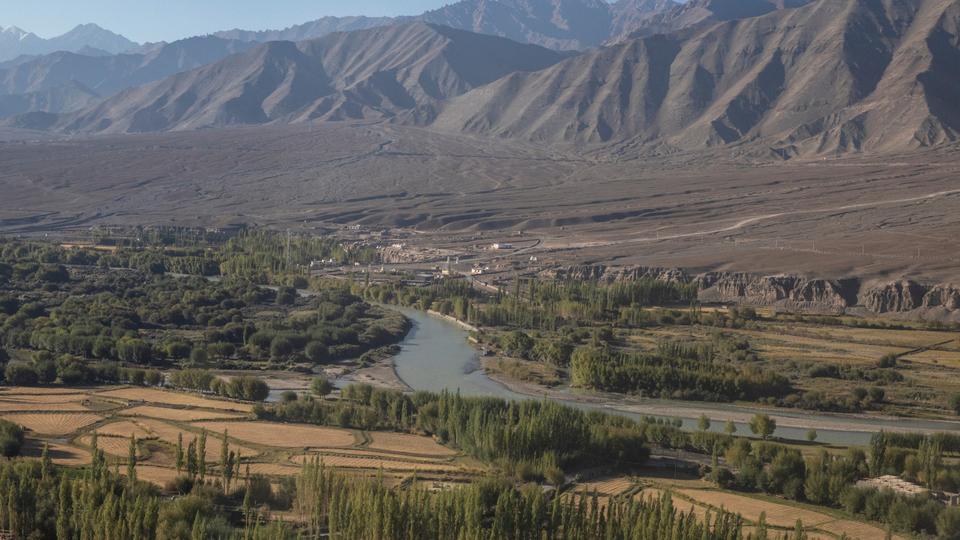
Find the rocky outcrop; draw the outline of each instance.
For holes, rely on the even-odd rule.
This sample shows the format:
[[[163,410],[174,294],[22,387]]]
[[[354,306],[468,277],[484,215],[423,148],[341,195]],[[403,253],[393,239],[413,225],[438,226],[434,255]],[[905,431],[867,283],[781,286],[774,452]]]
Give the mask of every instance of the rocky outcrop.
[[[960,287],[948,284],[924,284],[906,279],[889,282],[875,282],[865,283],[856,278],[836,279],[814,278],[795,275],[777,275],[767,276],[745,273],[723,272],[710,272],[694,275],[680,269],[641,267],[609,267],[601,265],[581,265],[553,271],[545,276],[558,279],[591,280],[606,282],[629,281],[641,279],[656,279],[660,281],[697,284],[701,301],[708,303],[741,304],[807,313],[841,314],[846,312],[881,315],[888,314],[912,318],[936,320],[960,320]]]
[[[949,312],[960,311],[960,289],[952,285],[925,285],[909,280],[902,280],[897,282],[875,285],[867,288],[861,298],[861,304],[869,310],[875,313],[901,313],[919,310],[927,310],[938,309]]]
[[[885,313],[910,311],[921,307],[926,290],[920,285],[911,281],[903,280],[897,282],[870,287],[865,290],[861,297],[861,304],[869,310],[875,313]]]
[[[706,273],[696,279],[700,292],[700,299],[707,302],[740,303],[761,306],[767,306],[799,311],[810,311],[836,313],[844,311],[848,305],[849,291],[844,291],[844,283],[822,279],[809,279],[792,275],[761,276],[739,273]]]

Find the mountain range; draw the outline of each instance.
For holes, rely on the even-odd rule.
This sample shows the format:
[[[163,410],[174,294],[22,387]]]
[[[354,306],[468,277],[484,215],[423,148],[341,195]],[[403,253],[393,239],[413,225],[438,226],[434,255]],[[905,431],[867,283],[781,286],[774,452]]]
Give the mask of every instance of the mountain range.
[[[94,24],[83,24],[62,35],[48,39],[41,38],[35,34],[13,26],[5,28],[0,27],[0,62],[11,60],[23,55],[30,56],[42,55],[60,51],[78,52],[83,50],[92,51],[108,54],[118,54],[134,48],[138,45],[122,36],[104,29]]]
[[[20,59],[0,67],[0,117],[39,111],[55,113],[73,111],[93,104],[122,90],[165,78],[176,73],[211,64],[228,56],[251,48],[254,44],[242,41],[228,40],[208,36],[187,39],[163,45],[144,54],[93,55],[89,53],[58,52],[42,56]]]
[[[675,149],[699,149],[712,146],[757,143],[782,156],[870,150],[901,150],[956,140],[960,131],[960,62],[960,0],[819,0],[797,9],[776,10],[765,15],[716,23],[700,30],[633,39],[581,55],[535,73],[517,73],[445,103],[440,113],[425,123],[440,129],[555,142],[655,144]]]
[[[188,61],[163,63],[140,54],[138,68],[113,68],[117,74],[80,80],[49,67],[62,64],[49,56],[0,70],[0,90],[9,93],[0,106],[33,111],[8,121],[11,126],[85,133],[118,133],[198,129],[243,124],[279,124],[315,121],[384,120],[445,132],[607,148],[619,152],[679,152],[722,146],[778,158],[870,151],[897,151],[937,145],[960,138],[960,0],[695,0],[682,5],[646,0],[622,0],[615,4],[590,0],[467,0],[424,15],[464,27],[469,21],[472,31],[417,20],[329,34],[318,39],[251,44],[247,41],[283,36],[232,32],[214,38],[218,53]],[[119,64],[121,56],[86,57],[85,63]],[[608,45],[578,53],[555,51],[598,42]],[[292,36],[310,35],[304,27],[280,32]],[[335,28],[344,20],[326,21],[317,31]],[[61,54],[64,66],[79,61]],[[91,101],[113,92],[120,92],[100,102]],[[372,21],[355,19],[348,24],[363,25]],[[541,42],[549,48],[516,41]]]
[[[295,41],[319,38],[334,32],[362,30],[385,25],[423,22],[507,38],[519,42],[539,45],[559,50],[581,50],[602,45],[611,39],[641,28],[646,20],[656,14],[670,10],[680,5],[672,0],[621,0],[611,3],[606,0],[463,0],[416,16],[388,18],[384,17],[326,17],[282,30],[255,32],[236,30],[215,33],[216,37],[261,42],[284,40]]]
[[[37,128],[50,121],[54,128],[70,131],[135,132],[195,129],[240,124],[287,123],[314,120],[382,119],[420,107],[433,108],[440,102],[513,73],[543,69],[565,58],[564,54],[537,46],[521,44],[502,38],[417,22],[343,33],[297,43],[282,41],[270,42],[202,68],[175,75],[164,80],[125,91],[87,110],[57,117],[40,113],[19,118]]]

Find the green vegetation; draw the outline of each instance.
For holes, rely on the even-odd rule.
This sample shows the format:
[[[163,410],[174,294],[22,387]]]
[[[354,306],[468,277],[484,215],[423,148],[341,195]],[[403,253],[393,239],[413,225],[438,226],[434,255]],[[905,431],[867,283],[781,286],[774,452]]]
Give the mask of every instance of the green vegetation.
[[[721,401],[744,400],[756,400],[768,397],[783,397],[791,391],[789,380],[772,372],[755,369],[740,369],[725,362],[706,361],[682,356],[663,356],[622,352],[603,347],[584,346],[575,350],[571,358],[570,371],[570,380],[573,385],[593,389],[626,393],[642,392],[646,395],[684,399]]]
[[[517,403],[494,399],[465,398],[448,393],[434,394],[419,392],[410,396],[396,391],[380,390],[362,384],[344,388],[340,400],[333,402],[313,399],[309,396],[293,401],[270,404],[255,408],[256,415],[262,419],[319,424],[370,430],[416,431],[430,434],[473,457],[498,464],[524,478],[542,478],[553,469],[574,467],[599,458],[609,464],[641,464],[649,457],[644,429],[630,420],[597,413],[587,413],[551,402],[528,401]]]
[[[79,250],[66,250],[47,244],[0,241],[0,346],[13,353],[0,356],[5,378],[10,384],[145,384],[149,372],[138,366],[243,369],[263,367],[291,368],[354,359],[398,342],[407,332],[409,323],[401,315],[369,305],[350,293],[347,282],[313,282],[316,294],[302,299],[288,286],[275,291],[257,285],[254,277],[235,270],[229,278],[213,281],[197,277],[175,277],[158,273],[169,269],[166,261],[161,266],[141,264],[147,252],[131,250],[113,254]],[[246,269],[246,257],[262,262],[276,256],[278,240],[247,232],[218,249],[208,249],[203,253]],[[334,241],[303,241],[298,257],[329,255]],[[225,388],[211,390],[226,395],[254,395]],[[161,260],[178,258],[161,249]],[[263,252],[251,251],[260,245]]]
[[[799,450],[775,443],[737,439],[723,442],[717,449],[723,453],[725,466],[713,469],[712,479],[724,488],[745,491],[758,491],[843,510],[852,515],[887,524],[895,530],[910,533],[939,534],[939,538],[951,538],[958,532],[956,510],[948,508],[931,493],[915,495],[900,494],[888,489],[856,485],[860,479],[885,475],[895,475],[938,491],[955,492],[960,488],[960,465],[945,463],[942,444],[947,441],[954,445],[960,438],[952,434],[925,436],[913,434],[890,434],[881,432],[873,437],[868,453],[854,447],[841,454],[832,454],[823,449],[805,459]]]
[[[665,538],[680,540],[735,540],[744,538],[740,519],[722,512],[703,521],[676,511],[669,496],[649,502],[639,502],[634,499],[615,499],[602,508],[585,493],[578,503],[558,496],[551,499],[534,486],[518,489],[511,484],[496,480],[481,481],[469,487],[433,495],[418,489],[399,491],[388,489],[380,481],[345,478],[315,463],[307,466],[297,485],[300,492],[309,494],[297,503],[311,517],[307,534],[312,537],[328,531],[331,537],[350,539],[388,538],[395,539],[450,538],[492,539],[584,538],[616,538],[642,540],[659,540]]]
[[[233,377],[226,381],[217,377],[209,371],[200,369],[186,369],[171,373],[167,381],[168,385],[174,388],[205,392],[209,392],[230,398],[251,401],[263,401],[268,397],[270,390],[265,382],[255,377],[244,375]]]
[[[21,448],[24,442],[24,433],[21,427],[13,423],[6,420],[0,420],[0,453],[4,457],[8,458],[20,455]]]

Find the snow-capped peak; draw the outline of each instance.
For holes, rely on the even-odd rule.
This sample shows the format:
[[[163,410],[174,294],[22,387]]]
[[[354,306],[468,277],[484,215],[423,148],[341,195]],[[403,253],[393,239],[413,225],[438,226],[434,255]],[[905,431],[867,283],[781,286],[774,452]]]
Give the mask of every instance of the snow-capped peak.
[[[24,40],[25,38],[29,36],[29,33],[15,26],[11,26],[6,28],[0,27],[0,32],[12,35],[16,37],[20,40]]]

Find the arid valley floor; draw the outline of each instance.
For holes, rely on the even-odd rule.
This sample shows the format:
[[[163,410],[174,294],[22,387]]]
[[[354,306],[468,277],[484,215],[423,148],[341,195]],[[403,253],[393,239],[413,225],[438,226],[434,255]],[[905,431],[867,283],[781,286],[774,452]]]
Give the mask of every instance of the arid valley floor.
[[[750,160],[726,150],[711,155],[620,156],[581,149],[552,150],[530,143],[443,135],[388,125],[324,125],[112,137],[68,138],[26,143],[19,132],[0,146],[0,179],[5,187],[0,203],[0,226],[5,233],[78,232],[92,225],[185,225],[218,226],[241,223],[299,230],[335,230],[351,225],[412,231],[409,242],[436,247],[457,247],[522,237],[532,242],[522,255],[542,255],[557,263],[596,262],[772,273],[804,273],[828,277],[855,276],[949,281],[958,277],[957,166],[954,147],[901,156],[862,156],[798,161]]]

